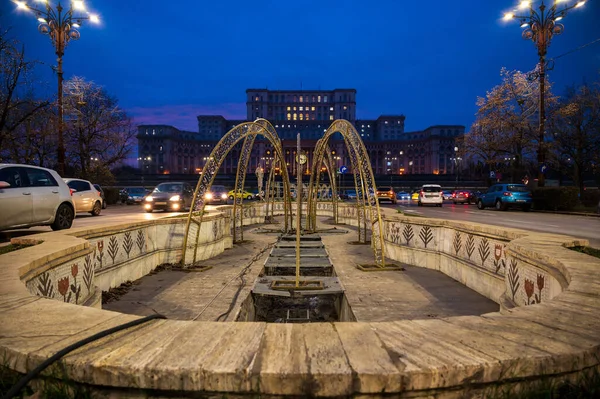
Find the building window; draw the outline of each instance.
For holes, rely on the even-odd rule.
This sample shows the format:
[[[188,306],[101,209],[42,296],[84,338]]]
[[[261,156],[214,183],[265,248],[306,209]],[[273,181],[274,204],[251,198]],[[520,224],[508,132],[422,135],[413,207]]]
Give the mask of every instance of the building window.
[[[347,110],[347,106],[345,104],[343,107],[344,110]]]
[[[330,107],[330,111],[334,111],[334,107]]]
[[[329,120],[334,120],[334,116],[332,115],[330,115]]]
[[[160,146],[159,148],[159,152],[160,150],[162,153],[163,149],[163,146]]]
[[[291,120],[291,115],[289,112],[287,115],[287,120]]]
[[[155,135],[155,129],[152,129],[152,135]]]
[[[321,96],[319,96],[321,95],[317,96],[317,102],[320,103],[321,101]]]
[[[315,97],[313,94],[312,99],[313,104],[315,101]]]
[[[300,96],[299,98],[299,102],[302,103],[303,101],[303,96]]]
[[[293,107],[293,110],[296,111],[297,109],[297,107]]]
[[[287,108],[287,111],[290,111],[291,109],[291,108],[289,105]]]
[[[311,108],[311,111],[315,111],[315,107],[313,105]]]
[[[293,115],[293,120],[297,120],[297,115],[295,112]]]
[[[299,109],[299,111],[303,111],[303,108],[305,107],[300,106]]]
[[[299,119],[301,120],[305,119],[303,117],[305,116],[301,113],[299,115]]]
[[[327,103],[328,101],[328,96],[324,96],[324,103]]]
[[[255,98],[255,101],[259,101],[259,97],[257,95]]]

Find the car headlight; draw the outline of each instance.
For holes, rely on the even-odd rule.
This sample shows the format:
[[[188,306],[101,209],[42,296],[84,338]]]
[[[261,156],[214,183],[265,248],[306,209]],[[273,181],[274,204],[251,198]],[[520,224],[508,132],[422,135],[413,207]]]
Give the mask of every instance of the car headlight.
[[[213,197],[212,193],[208,192],[210,193],[206,193],[204,197],[205,199],[209,200],[213,199]]]
[[[180,201],[180,195],[176,195],[172,196],[169,200],[172,201]]]
[[[144,199],[146,200],[144,201],[151,202],[153,201],[153,197],[152,196],[148,196]]]
[[[222,199],[227,199],[227,194],[223,193],[221,196]]]

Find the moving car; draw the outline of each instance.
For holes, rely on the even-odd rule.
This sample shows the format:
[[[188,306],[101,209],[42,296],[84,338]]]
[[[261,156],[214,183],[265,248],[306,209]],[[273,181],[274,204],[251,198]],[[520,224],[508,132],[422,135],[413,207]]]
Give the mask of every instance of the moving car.
[[[412,195],[407,192],[399,192],[396,194],[396,198],[399,200],[410,200]]]
[[[490,187],[486,193],[481,194],[477,202],[478,209],[483,209],[486,207],[494,207],[498,210],[505,210],[511,207],[519,207],[524,211],[529,211],[533,201],[532,195],[527,186],[522,184],[497,184]]]
[[[170,182],[168,183],[161,183],[149,194],[145,197],[144,204],[144,208],[146,212],[150,213],[155,210],[174,211],[180,211],[191,208],[194,191],[190,184],[183,182]]]
[[[443,193],[443,199],[445,200],[449,200],[453,198],[453,194],[455,193],[449,190],[444,190]]]
[[[4,230],[44,225],[50,225],[53,230],[70,229],[75,215],[75,206],[68,186],[54,170],[33,166],[17,164],[0,164],[0,230]]]
[[[351,200],[355,200],[357,199],[357,195],[356,190],[352,189],[348,190],[346,190],[345,193],[346,199]]]
[[[228,192],[228,199],[233,200],[235,195],[236,198],[240,198],[250,200],[254,198],[253,194],[247,191],[243,190],[238,190],[237,194],[236,195],[235,190],[232,190]]]
[[[442,207],[443,201],[443,193],[440,185],[427,184],[422,186],[418,199],[418,206],[422,206],[425,204],[432,204],[437,206]]]
[[[452,200],[454,204],[469,204],[473,203],[474,204],[476,203],[476,199],[474,194],[470,191],[466,190],[458,190],[453,192],[452,196]]]
[[[63,178],[64,182],[67,184],[71,191],[72,198],[75,205],[76,212],[88,212],[94,216],[100,215],[102,207],[102,198],[99,191],[88,181],[86,180],[71,178]]]
[[[411,195],[411,200],[414,201],[418,201],[420,193],[420,191],[414,191]]]
[[[204,196],[205,203],[209,204],[216,203],[227,203],[228,195],[228,190],[224,186],[220,185],[213,185],[210,190],[205,193]]]
[[[377,200],[387,200],[391,202],[392,204],[396,204],[397,202],[396,195],[392,187],[378,187],[376,192],[376,196]]]
[[[126,187],[125,192],[127,196],[126,203],[128,205],[137,204],[141,204],[144,200],[144,198],[147,194],[146,189],[142,187],[130,187],[132,188],[127,188]]]
[[[102,209],[106,209],[107,205],[104,191],[101,186],[97,184],[93,184],[94,188],[100,193],[102,200]]]

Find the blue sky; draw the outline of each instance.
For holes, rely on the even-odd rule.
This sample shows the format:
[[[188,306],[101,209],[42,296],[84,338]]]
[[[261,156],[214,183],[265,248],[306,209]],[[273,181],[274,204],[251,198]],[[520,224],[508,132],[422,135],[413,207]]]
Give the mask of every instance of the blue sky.
[[[516,2],[503,0],[403,1],[394,0],[364,1],[305,0],[296,2],[271,0],[207,2],[194,0],[160,1],[127,1],[86,1],[86,5],[103,19],[100,26],[85,25],[81,29],[81,40],[69,43],[64,60],[65,77],[82,76],[105,87],[139,123],[163,123],[189,130],[197,130],[196,115],[206,113],[241,119],[245,117],[245,92],[246,88],[267,87],[271,89],[314,89],[357,88],[357,117],[374,119],[381,114],[405,114],[407,130],[419,130],[435,124],[461,124],[468,127],[474,120],[476,99],[499,82],[501,68],[532,70],[538,60],[534,44],[521,38],[521,30],[517,21],[508,24],[501,20],[502,13],[516,6]],[[17,11],[10,0],[0,0],[0,21],[3,27],[11,27],[11,34],[25,45],[27,56],[44,61],[37,73],[49,84],[47,90],[54,90],[55,80],[50,68],[56,61],[50,40],[37,32],[37,22],[33,16]],[[589,0],[584,7],[574,10],[564,19],[565,34],[555,37],[548,55],[554,57],[600,38],[600,0]],[[558,59],[550,76],[559,95],[567,85],[600,81],[600,42]]]

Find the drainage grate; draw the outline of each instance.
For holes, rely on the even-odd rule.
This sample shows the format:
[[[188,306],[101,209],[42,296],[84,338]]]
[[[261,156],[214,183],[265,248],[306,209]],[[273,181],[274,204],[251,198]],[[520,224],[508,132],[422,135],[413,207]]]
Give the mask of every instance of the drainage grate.
[[[310,313],[309,309],[288,309],[287,312],[286,323],[301,323],[310,322]]]
[[[297,287],[295,280],[273,280],[270,288],[273,290],[323,290],[324,288],[323,282],[320,280],[300,280]]]

